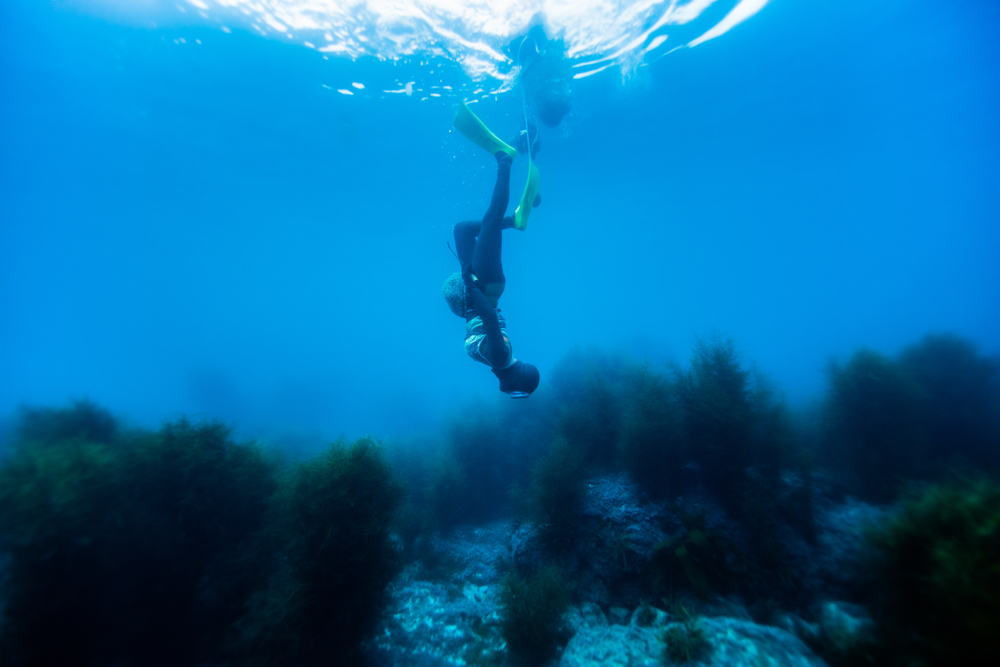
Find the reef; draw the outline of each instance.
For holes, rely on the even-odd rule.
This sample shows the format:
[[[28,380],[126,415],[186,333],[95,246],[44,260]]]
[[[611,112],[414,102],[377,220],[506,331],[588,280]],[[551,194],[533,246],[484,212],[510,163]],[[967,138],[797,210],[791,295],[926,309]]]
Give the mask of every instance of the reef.
[[[3,665],[274,665],[367,664],[377,667],[660,665],[986,665],[1000,661],[993,631],[1000,626],[1000,457],[1000,363],[953,335],[928,336],[894,358],[865,349],[829,367],[829,387],[818,412],[797,415],[730,340],[709,338],[696,344],[687,363],[656,368],[592,351],[571,354],[532,399],[468,411],[441,434],[414,442],[338,441],[313,458],[294,460],[256,444],[235,442],[225,425],[176,420],[155,431],[129,427],[92,403],[23,411],[0,463],[0,654]]]

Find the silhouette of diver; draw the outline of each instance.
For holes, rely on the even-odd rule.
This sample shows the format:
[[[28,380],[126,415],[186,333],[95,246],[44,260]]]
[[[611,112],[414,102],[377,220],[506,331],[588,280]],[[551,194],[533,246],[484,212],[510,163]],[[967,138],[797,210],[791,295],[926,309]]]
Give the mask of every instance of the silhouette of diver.
[[[497,176],[490,204],[482,220],[459,222],[454,227],[454,235],[461,272],[454,274],[446,280],[442,290],[452,312],[466,320],[465,351],[471,358],[487,365],[499,380],[500,390],[515,398],[526,398],[537,388],[540,378],[537,367],[514,358],[511,343],[507,335],[505,321],[498,307],[498,301],[504,290],[506,281],[502,266],[502,230],[513,228],[524,230],[532,206],[537,204],[538,173],[533,164],[529,162],[529,179],[520,205],[513,216],[504,217],[509,201],[510,173],[515,150],[495,137],[463,104],[455,121],[456,127],[477,144],[494,153],[497,161]]]

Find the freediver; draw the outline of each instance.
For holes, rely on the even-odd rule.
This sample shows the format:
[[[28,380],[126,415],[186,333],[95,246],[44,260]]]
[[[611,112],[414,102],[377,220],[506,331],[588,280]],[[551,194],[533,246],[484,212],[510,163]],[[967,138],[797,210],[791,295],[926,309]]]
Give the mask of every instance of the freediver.
[[[475,144],[489,151],[497,159],[497,176],[490,204],[482,220],[459,222],[454,227],[456,254],[462,270],[445,280],[442,291],[451,311],[466,320],[465,351],[472,359],[488,366],[499,381],[499,389],[514,398],[526,398],[538,387],[540,376],[535,366],[515,358],[498,302],[506,283],[501,260],[503,230],[512,228],[524,231],[531,209],[541,203],[538,194],[539,172],[531,159],[534,152],[533,137],[528,127],[515,142],[523,146],[529,157],[529,175],[520,204],[512,216],[504,217],[509,201],[511,164],[518,151],[499,139],[462,103],[455,118],[454,126]]]

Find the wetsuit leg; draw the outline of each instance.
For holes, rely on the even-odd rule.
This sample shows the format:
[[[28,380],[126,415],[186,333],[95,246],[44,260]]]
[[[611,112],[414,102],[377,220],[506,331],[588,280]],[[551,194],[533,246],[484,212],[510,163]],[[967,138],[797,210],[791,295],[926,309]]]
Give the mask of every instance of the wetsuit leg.
[[[453,231],[456,247],[456,252],[464,274],[466,268],[471,266],[476,246],[476,238],[480,231],[481,225],[481,221],[464,221],[457,223],[454,227]]]
[[[472,269],[478,279],[486,283],[505,283],[501,260],[502,248],[502,231],[504,227],[504,215],[509,202],[510,175],[512,160],[507,154],[498,156],[497,177],[490,205],[482,221],[473,255]]]
[[[453,232],[456,243],[456,252],[460,261],[463,265],[471,263],[476,246],[476,238],[480,233],[482,225],[482,221],[464,221],[455,224]],[[507,216],[502,219],[501,229],[505,230],[514,228],[514,216]]]

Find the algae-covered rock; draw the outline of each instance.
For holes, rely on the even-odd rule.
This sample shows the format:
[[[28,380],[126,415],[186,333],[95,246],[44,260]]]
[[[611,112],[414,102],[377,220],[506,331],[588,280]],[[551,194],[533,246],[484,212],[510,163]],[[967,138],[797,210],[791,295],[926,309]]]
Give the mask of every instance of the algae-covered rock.
[[[515,531],[509,521],[498,521],[483,525],[458,527],[446,534],[436,533],[428,538],[429,554],[442,563],[447,564],[451,579],[455,583],[471,582],[480,585],[497,583],[503,578],[506,565],[510,558],[510,548],[511,534]]]
[[[663,642],[659,639],[659,632],[652,629],[633,626],[612,625],[604,627],[593,627],[585,629],[576,634],[566,647],[560,663],[560,667],[650,667],[662,665]]]
[[[386,612],[367,650],[367,656],[376,667],[417,667],[460,664],[479,665],[501,664],[505,651],[505,642],[502,637],[499,610],[499,586],[466,584],[462,588],[414,579],[414,571],[410,570],[397,579],[390,588],[390,601]]]
[[[825,663],[792,634],[780,629],[731,618],[702,618],[696,621],[708,645],[699,661],[689,663],[714,667],[757,667],[762,664],[771,667],[822,667]],[[664,634],[681,623],[671,623],[664,626],[639,627],[635,625],[623,626],[592,627],[582,630],[567,644],[559,667],[650,667],[673,663],[665,654]]]
[[[846,502],[828,506],[817,512],[817,540],[806,565],[810,572],[809,583],[816,592],[826,597],[855,595],[860,584],[859,575],[863,574],[860,568],[866,544],[866,530],[880,526],[890,514],[886,508],[869,504],[849,498]]]
[[[559,554],[557,561],[573,580],[578,598],[608,605],[633,607],[640,601],[639,584],[643,571],[656,545],[666,537],[660,525],[663,503],[645,501],[636,485],[624,475],[607,475],[587,480],[571,547]],[[533,523],[524,523],[515,533],[511,541],[511,557],[518,570],[531,572],[552,561],[552,554],[547,548],[543,535]]]
[[[875,662],[875,629],[873,620],[867,610],[862,606],[850,603],[837,601],[828,601],[821,604],[816,624],[799,623],[796,634],[810,645],[832,665],[843,666],[851,666],[861,664],[871,664]]]

